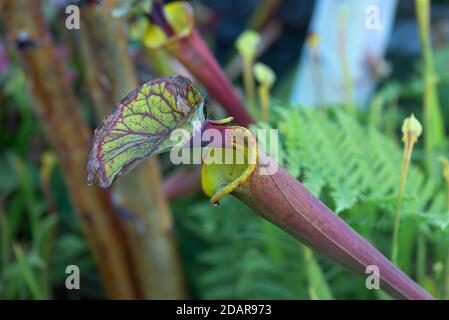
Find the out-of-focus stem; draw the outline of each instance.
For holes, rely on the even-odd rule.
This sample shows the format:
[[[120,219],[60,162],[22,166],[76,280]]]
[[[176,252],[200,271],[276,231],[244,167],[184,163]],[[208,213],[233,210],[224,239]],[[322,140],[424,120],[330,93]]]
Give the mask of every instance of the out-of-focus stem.
[[[5,213],[3,199],[0,199],[0,247],[1,251],[0,256],[0,262],[2,267],[0,270],[0,280],[4,281],[5,272],[4,271],[4,267],[9,259],[10,241],[10,233],[9,229],[8,220]]]
[[[164,183],[165,192],[169,201],[175,200],[176,198],[190,194],[198,190],[200,186],[199,181],[200,172],[196,170],[186,171],[176,172],[167,179]],[[261,54],[275,41],[282,31],[282,25],[276,21],[267,25],[261,32],[261,40],[257,47],[255,55],[256,59]],[[231,80],[237,78],[240,74],[242,70],[242,57],[240,54],[236,54],[226,68],[226,73]],[[153,51],[155,50],[148,49],[148,51]],[[270,120],[267,116],[266,121]]]
[[[164,1],[162,0],[153,0],[151,13],[149,16],[149,20],[150,18],[151,22],[161,27],[164,33],[169,37],[175,35],[175,31],[165,17],[164,10]]]
[[[332,300],[334,299],[330,290],[326,282],[322,271],[320,267],[315,259],[313,251],[309,247],[305,246],[301,246],[298,248],[302,251],[304,258],[304,263],[306,271],[309,296],[310,300]]]
[[[269,122],[269,113],[270,99],[269,88],[265,85],[260,85],[258,89],[260,102],[262,111],[261,120],[265,122]]]
[[[125,230],[120,222],[108,192],[97,188],[88,188],[85,179],[85,168],[88,146],[89,134],[86,126],[82,119],[73,93],[64,74],[62,66],[55,54],[51,39],[44,21],[39,1],[9,0],[3,3],[2,12],[10,40],[22,58],[21,62],[32,90],[32,97],[45,132],[48,139],[56,150],[64,173],[64,177],[72,200],[84,231],[94,253],[107,293],[110,298],[130,299],[139,297],[139,290],[132,276],[132,263]]]
[[[318,47],[319,43],[319,37],[317,33],[312,32],[307,38],[307,43],[309,47],[311,55],[312,65],[312,70],[313,82],[315,101],[319,109],[324,106],[323,102],[322,81],[321,72],[320,60]]]
[[[339,28],[338,32],[339,36],[339,51],[342,68],[343,74],[344,97],[345,97],[346,106],[349,110],[353,110],[354,107],[353,102],[353,81],[351,76],[351,72],[349,67],[347,47],[346,30],[347,11],[345,9],[340,13],[339,22]]]
[[[447,160],[445,160],[444,167],[444,177],[446,182],[447,200],[447,216],[449,219],[449,161]]]
[[[278,38],[282,32],[282,24],[278,21],[271,22],[265,27],[260,31],[261,40],[256,47],[256,51],[254,57],[255,60],[263,54]],[[242,72],[243,60],[240,54],[236,54],[227,64],[224,69],[226,74],[230,80],[234,80],[238,78]]]
[[[217,125],[209,123],[207,128],[213,127],[222,131],[231,130],[224,139],[214,139],[213,144],[204,158],[201,175],[203,191],[209,196],[211,205],[217,204],[226,194],[232,194],[253,209],[256,213],[279,227],[297,239],[323,255],[332,261],[357,274],[366,276],[367,267],[376,266],[378,278],[382,289],[398,298],[407,299],[433,299],[430,295],[404,274],[375,248],[314,196],[295,178],[257,147],[256,137],[247,129],[241,127]],[[221,151],[230,152],[238,158],[242,156],[246,165],[226,164],[210,164],[211,157],[215,157]],[[416,123],[412,123],[412,128],[416,128]],[[410,128],[410,123],[403,127]]]
[[[110,101],[109,97],[105,96],[104,92],[107,88],[109,84],[103,81],[96,62],[94,51],[90,44],[86,28],[81,28],[79,32],[79,52],[81,59],[84,83],[89,95],[89,97],[92,103],[96,119],[101,119],[107,111]]]
[[[447,300],[449,299],[449,248],[446,250],[448,250],[446,256],[446,260],[445,275],[444,280],[443,297],[446,301]]]
[[[400,223],[401,206],[405,190],[409,167],[414,146],[422,132],[422,126],[418,120],[412,115],[405,119],[401,128],[403,134],[402,139],[404,146],[401,168],[399,192],[397,200],[397,205],[393,232],[391,256],[392,261],[397,264],[398,252],[399,231]]]
[[[259,96],[259,101],[262,109],[261,116],[262,121],[269,122],[270,95],[270,91],[276,79],[276,75],[271,68],[259,62],[255,64],[254,69],[254,75],[257,80],[259,84],[258,90]]]
[[[400,223],[400,219],[401,207],[404,194],[409,166],[413,149],[413,144],[406,144],[404,148],[401,168],[399,193],[397,203],[394,224],[392,243],[391,258],[393,263],[397,264],[398,254],[398,240]]]
[[[416,279],[419,284],[424,284],[425,282],[426,270],[426,256],[427,252],[426,247],[426,242],[424,237],[421,233],[417,238],[416,271]]]
[[[441,159],[443,166],[443,176],[445,180],[446,184],[447,192],[447,217],[449,220],[449,161],[445,158],[441,158]],[[444,299],[449,299],[449,249],[447,249],[447,254],[445,264],[445,275],[444,286],[443,295]]]
[[[158,299],[176,299],[185,298],[186,294],[178,250],[173,232],[172,217],[163,191],[160,168],[157,158],[153,157],[145,161],[139,169],[122,178],[121,183],[116,185],[119,203],[123,210],[124,215],[129,216],[128,225],[132,240],[132,257],[138,269],[136,272],[145,298]],[[98,67],[98,72],[106,79],[110,86],[104,90],[103,94],[110,98],[107,106],[103,106],[103,114],[138,85],[134,69],[128,53],[123,24],[120,20],[111,18],[110,9],[115,1],[111,0],[105,0],[103,4],[93,4],[82,7],[82,17],[88,36],[93,56]]]
[[[245,94],[252,109],[255,105],[255,84],[253,75],[252,71],[253,67],[253,59],[245,58],[243,58],[243,75]]]
[[[274,265],[281,266],[283,263],[284,258],[283,253],[280,248],[281,248],[279,241],[276,237],[276,227],[267,221],[262,221],[262,231],[266,237],[265,245],[265,249],[267,253]]]
[[[176,43],[169,46],[169,51],[198,79],[201,84],[205,86],[207,90],[240,125],[248,125],[254,122],[252,117],[245,107],[241,99],[238,95],[235,88],[231,84],[224,73],[216,60],[196,30],[195,30],[188,37],[181,39]]]
[[[426,133],[424,136],[426,164],[429,174],[433,175],[435,172],[432,160],[432,152],[441,147],[444,142],[444,122],[442,116],[437,90],[433,54],[430,36],[430,0],[415,0],[415,7],[417,16],[423,63],[423,69],[424,95],[423,99],[424,117],[424,129]]]

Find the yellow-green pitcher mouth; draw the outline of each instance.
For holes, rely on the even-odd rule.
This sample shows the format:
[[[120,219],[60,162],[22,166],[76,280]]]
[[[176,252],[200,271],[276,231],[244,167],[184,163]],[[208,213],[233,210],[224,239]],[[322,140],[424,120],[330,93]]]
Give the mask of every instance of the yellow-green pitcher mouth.
[[[214,205],[222,198],[237,188],[249,179],[256,169],[257,165],[258,151],[257,144],[254,135],[246,128],[238,126],[235,126],[226,128],[237,133],[242,132],[249,140],[243,144],[234,139],[232,143],[232,148],[207,148],[203,161],[201,172],[201,182],[204,193],[210,197],[210,203]],[[243,159],[243,163],[223,163],[223,161],[216,163],[211,160],[220,157],[225,161],[230,154],[234,160],[239,158]]]
[[[168,22],[175,34],[169,37],[159,25],[151,23],[148,26],[143,39],[145,46],[151,49],[157,49],[182,38],[189,36],[194,29],[194,18],[192,6],[188,2],[180,1],[176,1],[164,5],[163,10]]]

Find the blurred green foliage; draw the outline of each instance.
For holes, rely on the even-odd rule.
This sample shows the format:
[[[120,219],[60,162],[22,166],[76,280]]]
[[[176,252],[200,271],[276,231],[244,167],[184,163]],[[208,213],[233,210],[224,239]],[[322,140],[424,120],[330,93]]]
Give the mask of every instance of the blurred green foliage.
[[[64,186],[63,177],[57,166],[51,166],[45,169],[44,156],[52,153],[47,146],[28,96],[24,94],[27,90],[24,75],[14,63],[0,77],[2,109],[0,108],[0,250],[0,297],[5,299],[30,298],[40,299],[78,297],[99,297],[103,295],[102,286],[98,277],[93,260],[73,215],[73,211]],[[81,293],[69,292],[65,289],[66,265],[76,264],[85,276],[85,290]]]

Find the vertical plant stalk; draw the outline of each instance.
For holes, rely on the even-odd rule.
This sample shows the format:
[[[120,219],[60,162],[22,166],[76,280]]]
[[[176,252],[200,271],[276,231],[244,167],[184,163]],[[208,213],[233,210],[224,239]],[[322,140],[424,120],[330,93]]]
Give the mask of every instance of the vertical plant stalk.
[[[5,204],[4,203],[4,199],[0,198],[0,250],[1,248],[0,257],[0,279],[2,283],[6,283],[5,267],[9,261],[10,257],[11,239],[10,231],[9,222],[4,209]],[[1,298],[4,299],[6,295],[1,295]]]
[[[276,77],[272,69],[264,64],[259,62],[254,65],[254,73],[255,77],[259,83],[258,91],[259,95],[259,99],[261,106],[261,117],[262,121],[269,122],[270,95],[270,91],[276,79]]]
[[[432,153],[437,149],[441,148],[444,143],[445,138],[444,134],[445,130],[437,90],[433,53],[430,35],[430,0],[415,0],[415,8],[418,22],[423,64],[423,75],[424,89],[423,106],[425,138],[425,153],[427,170],[432,176],[435,172],[432,160]]]
[[[309,47],[311,55],[312,64],[313,82],[315,100],[319,109],[324,107],[323,99],[322,84],[321,69],[319,53],[318,47],[319,43],[319,37],[317,33],[313,32],[307,37],[307,43]]]
[[[278,39],[282,32],[282,25],[280,21],[273,21],[263,28],[260,32],[261,41],[257,45],[255,54],[254,59],[256,60]],[[240,54],[236,54],[229,61],[224,68],[225,73],[229,78],[232,81],[238,78],[242,71],[242,58]]]
[[[447,218],[449,221],[449,160],[445,158],[441,158],[441,160],[443,167],[443,176],[446,182],[447,194]],[[449,250],[448,248],[447,255],[445,265],[445,275],[444,288],[443,295],[444,299],[449,299]]]
[[[152,71],[158,76],[167,76],[175,74],[175,71],[172,66],[172,62],[170,57],[165,50],[159,49],[153,50],[145,47],[145,52],[148,58]]]
[[[89,40],[86,28],[80,28],[79,33],[79,52],[82,68],[84,85],[91,101],[96,119],[101,119],[107,111],[110,104],[111,96],[104,95],[109,86],[109,83],[106,83],[101,76],[95,57],[95,53],[89,41]]]
[[[248,125],[254,122],[253,118],[244,106],[244,105],[236,90],[231,84],[222,70],[220,66],[206,45],[197,31],[195,30],[188,38],[182,39],[176,44],[170,45],[169,50],[198,80],[223,107],[228,113],[234,117],[237,122],[243,125]]]
[[[118,195],[118,200],[126,215],[130,217],[128,225],[132,240],[132,256],[136,265],[139,282],[145,298],[154,299],[181,299],[186,297],[186,293],[178,249],[173,231],[173,221],[163,190],[160,168],[157,158],[153,157],[144,162],[140,169],[123,178],[120,184],[115,187]],[[110,87],[104,90],[103,95],[109,97],[108,107],[113,106],[138,85],[137,79],[128,52],[122,20],[111,18],[110,10],[115,1],[107,0],[102,4],[89,4],[81,8],[83,22],[87,32],[91,54],[98,68],[99,75],[105,78]],[[109,108],[100,105],[102,118]]]
[[[378,266],[381,289],[389,293],[396,298],[407,299],[432,299],[432,297],[403,273],[368,242],[309,192],[302,184],[289,174],[272,159],[258,149],[253,135],[244,132],[249,130],[239,127],[225,127],[236,132],[243,130],[243,137],[247,137],[248,143],[241,145],[231,142],[234,152],[243,151],[246,166],[229,164],[210,164],[208,157],[214,157],[215,149],[211,149],[204,159],[202,167],[202,182],[203,190],[210,198],[210,203],[215,204],[228,194],[232,194],[246,204],[262,217],[276,225],[300,241],[319,252],[330,260],[359,275],[366,276],[366,268],[373,265]],[[222,148],[228,148],[224,140]],[[229,142],[239,139],[229,138]]]
[[[405,120],[402,127],[404,147],[401,167],[399,192],[397,202],[396,212],[395,216],[393,234],[392,242],[391,259],[393,263],[397,264],[398,260],[398,239],[399,235],[400,221],[401,207],[406,185],[409,167],[413,150],[414,145],[422,132],[422,128],[420,124],[412,114],[410,117]]]
[[[255,59],[257,48],[261,40],[260,35],[256,32],[252,30],[246,30],[237,38],[236,43],[236,47],[239,53],[242,57],[243,71],[243,79],[245,94],[251,108],[255,107],[256,98],[255,93],[255,83],[253,75],[253,67]]]
[[[260,85],[258,89],[259,97],[262,111],[261,118],[262,121],[267,122],[269,121],[269,114],[270,98],[269,89],[266,87],[268,86]]]
[[[177,198],[188,195],[192,193],[201,189],[200,176],[200,168],[196,167],[191,170],[184,168],[176,171],[171,175],[166,178],[164,182],[164,190],[167,200],[171,201]]]
[[[339,51],[343,74],[343,80],[344,96],[347,108],[351,110],[353,109],[353,80],[351,76],[351,72],[349,67],[347,47],[346,28],[347,12],[344,8],[340,14],[339,19],[338,33],[339,37],[338,45],[339,43]]]
[[[424,236],[420,233],[417,238],[417,243],[416,264],[416,277],[417,281],[420,285],[425,283],[426,273],[426,259],[427,253],[426,242]]]
[[[82,227],[90,244],[97,262],[109,298],[126,299],[131,299],[139,297],[139,292],[135,280],[132,276],[132,263],[125,230],[120,222],[108,192],[97,188],[88,188],[85,182],[85,166],[89,135],[88,130],[81,117],[75,98],[64,73],[63,68],[55,54],[54,48],[38,1],[14,0],[6,0],[1,9],[11,43],[21,57],[21,62],[32,90],[32,97],[47,137],[57,152],[64,174],[65,181]]]
[[[307,268],[310,264],[311,259],[313,259],[313,253],[311,249],[309,247],[305,246],[303,248],[303,255],[306,266]],[[309,299],[312,300],[318,300],[317,297],[316,291],[315,291],[311,281],[309,276],[308,278],[307,280]]]
[[[171,201],[181,196],[185,196],[194,192],[200,189],[200,170],[192,169],[194,170],[181,172],[171,175],[164,183],[164,187],[168,200]],[[265,28],[261,33],[261,40],[256,49],[255,58],[256,58],[266,50],[275,40],[280,34],[282,29],[279,22],[273,22],[268,25]],[[241,74],[242,62],[243,60],[240,54],[236,54],[235,56],[228,65],[225,71],[228,76],[231,80],[236,78]],[[263,102],[264,106],[269,106],[269,93],[263,92],[262,95],[264,95]],[[262,114],[262,119],[267,119],[263,121],[269,121],[269,111],[267,108],[266,117]],[[148,49],[148,51],[159,53],[161,49],[154,50]],[[161,75],[167,75],[173,73],[161,73],[157,72]]]
[[[255,105],[255,85],[253,76],[252,71],[252,67],[254,63],[254,60],[252,59],[247,58],[243,58],[243,78],[245,94],[247,98],[250,105],[253,106]]]
[[[441,158],[441,160],[443,167],[443,176],[445,180],[447,188],[447,214],[449,219],[449,160],[445,158]]]
[[[24,252],[20,244],[15,243],[12,247],[17,260],[20,271],[24,278],[24,281],[27,285],[30,291],[32,297],[36,300],[45,300],[50,297],[46,296],[44,291],[39,284],[39,282],[29,264],[26,257]]]
[[[216,60],[194,27],[195,23],[191,5],[185,2],[176,2],[161,6],[162,1],[153,1],[154,7],[148,18],[150,22],[150,26],[143,41],[148,50],[150,57],[155,54],[157,58],[167,58],[160,51],[166,49],[170,55],[178,59],[221,105],[241,125],[247,125],[254,122],[254,119],[245,107],[241,99]],[[169,199],[186,194],[197,186],[198,171],[193,171],[189,179],[193,184],[183,183],[184,191],[179,187],[174,188],[174,184],[169,181],[163,185]],[[269,28],[267,37],[270,43],[280,32],[279,24],[275,24]],[[162,75],[166,75],[168,70],[157,67],[156,72]],[[176,181],[180,177],[173,177]],[[160,32],[164,35],[161,39]],[[266,44],[261,50],[265,48]]]

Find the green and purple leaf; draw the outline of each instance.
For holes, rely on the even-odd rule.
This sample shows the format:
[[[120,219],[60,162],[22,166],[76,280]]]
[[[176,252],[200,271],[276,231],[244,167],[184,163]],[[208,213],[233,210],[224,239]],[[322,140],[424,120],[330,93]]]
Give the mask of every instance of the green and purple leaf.
[[[127,95],[105,118],[99,127],[95,130],[92,148],[89,153],[87,163],[88,181],[90,185],[94,184],[104,188],[109,187],[116,176],[128,172],[140,163],[144,159],[156,153],[164,151],[171,146],[170,135],[175,129],[184,128],[190,132],[194,130],[193,120],[200,122],[204,121],[203,108],[204,100],[200,93],[188,78],[181,76],[162,78],[145,83]]]

